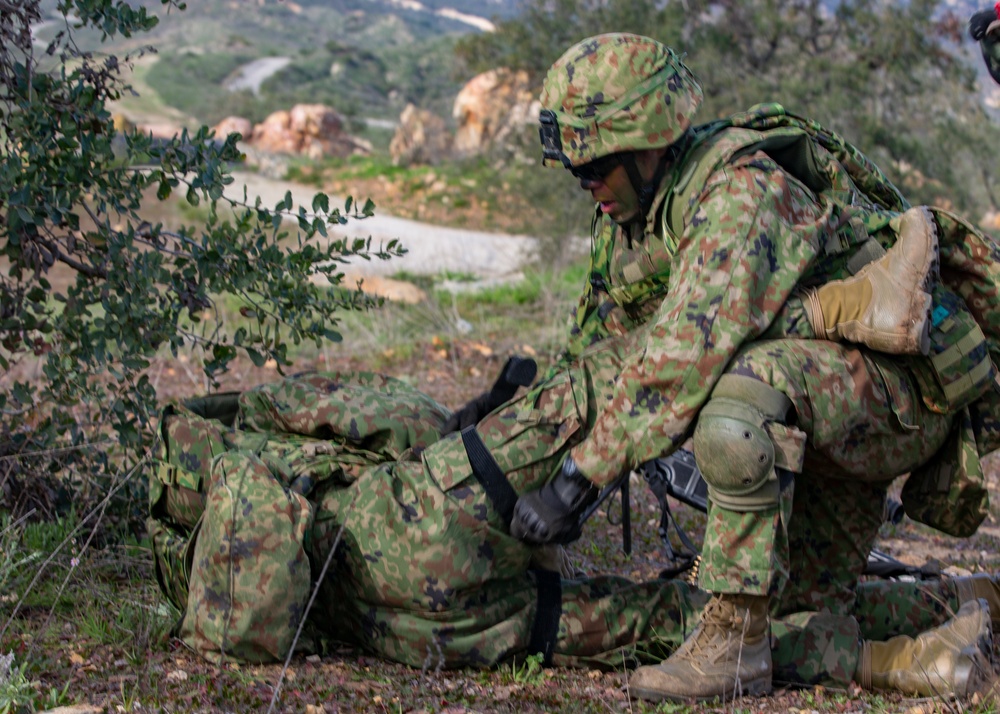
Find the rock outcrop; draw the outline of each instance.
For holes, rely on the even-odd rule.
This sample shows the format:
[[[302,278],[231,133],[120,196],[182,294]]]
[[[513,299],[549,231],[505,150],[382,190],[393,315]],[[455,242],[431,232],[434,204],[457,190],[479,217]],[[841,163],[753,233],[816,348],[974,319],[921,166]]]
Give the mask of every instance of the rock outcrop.
[[[344,133],[344,118],[333,109],[324,105],[314,104],[310,105],[300,104],[287,111],[282,110],[273,113],[253,128],[249,143],[261,151],[294,154],[303,154],[314,159],[330,156],[342,157],[357,153],[370,153],[371,147],[370,143]]]
[[[252,123],[246,118],[235,116],[229,116],[222,120],[213,128],[216,138],[224,141],[227,136],[232,133],[239,133],[242,137],[242,141],[247,141],[251,138],[253,127]]]
[[[435,165],[450,156],[452,139],[443,119],[430,111],[418,108],[412,104],[407,104],[400,117],[398,126],[389,146],[389,151],[395,165],[408,166],[414,164],[424,164]]]
[[[457,122],[457,129],[453,144],[454,152],[461,156],[476,155],[513,140],[515,134],[528,125],[534,125],[537,121],[539,105],[531,88],[527,73],[523,71],[514,72],[506,69],[489,70],[473,78],[461,89],[454,102],[453,115]]]

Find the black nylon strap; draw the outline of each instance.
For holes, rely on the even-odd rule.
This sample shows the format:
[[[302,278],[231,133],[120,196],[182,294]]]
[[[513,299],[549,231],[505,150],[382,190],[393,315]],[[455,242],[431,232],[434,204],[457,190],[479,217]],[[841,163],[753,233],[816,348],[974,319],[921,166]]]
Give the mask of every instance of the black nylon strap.
[[[537,586],[537,606],[529,647],[529,653],[541,653],[543,657],[543,663],[546,667],[551,665],[556,640],[558,635],[559,621],[562,613],[561,604],[562,593],[561,586],[561,578],[558,572],[546,570],[532,570]]]
[[[461,436],[475,477],[483,487],[488,497],[505,524],[509,526],[518,496],[509,483],[506,477],[486,447],[474,426],[469,426],[462,430]]]

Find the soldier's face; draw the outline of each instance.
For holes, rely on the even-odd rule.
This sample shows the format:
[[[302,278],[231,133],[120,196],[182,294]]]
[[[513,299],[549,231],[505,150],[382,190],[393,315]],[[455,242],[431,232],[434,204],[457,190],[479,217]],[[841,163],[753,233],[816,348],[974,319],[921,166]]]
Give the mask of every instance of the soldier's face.
[[[580,178],[580,185],[582,189],[590,192],[595,202],[599,204],[600,210],[617,223],[625,223],[634,219],[638,216],[639,204],[637,195],[631,184],[624,166],[617,165],[601,179]]]
[[[590,192],[595,202],[599,204],[600,210],[617,223],[622,224],[630,222],[639,216],[640,208],[638,196],[623,165],[617,162],[601,179],[591,175],[580,179],[580,185],[582,189]],[[642,181],[650,181],[655,174],[659,159],[667,149],[652,149],[633,153]]]

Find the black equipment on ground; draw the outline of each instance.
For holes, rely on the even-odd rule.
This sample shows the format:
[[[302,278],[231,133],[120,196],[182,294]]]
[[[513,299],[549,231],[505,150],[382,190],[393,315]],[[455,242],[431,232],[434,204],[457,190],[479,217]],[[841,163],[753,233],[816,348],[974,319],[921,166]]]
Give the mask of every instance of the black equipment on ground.
[[[670,578],[694,569],[686,578],[690,581],[694,580],[700,556],[699,550],[677,522],[670,508],[668,496],[684,503],[704,513],[708,511],[708,488],[690,450],[680,449],[671,455],[646,462],[639,470],[660,505],[661,515],[658,530],[669,565],[660,573],[661,577]],[[920,567],[907,565],[876,549],[869,554],[865,574],[897,579],[919,579],[937,576],[939,570],[932,565]],[[630,512],[628,484],[630,479],[627,474],[620,481],[605,488],[597,500],[583,516],[587,518],[616,491],[621,491],[622,509],[623,549],[626,554],[631,553]],[[904,517],[903,505],[891,497],[887,503],[885,521],[896,524]],[[671,530],[676,534],[676,544],[672,539]]]

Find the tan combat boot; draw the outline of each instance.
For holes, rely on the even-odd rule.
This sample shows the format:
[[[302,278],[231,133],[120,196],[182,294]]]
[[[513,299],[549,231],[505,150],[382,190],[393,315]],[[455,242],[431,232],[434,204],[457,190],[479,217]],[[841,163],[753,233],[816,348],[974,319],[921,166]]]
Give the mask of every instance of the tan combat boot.
[[[996,633],[1000,628],[1000,586],[995,577],[984,573],[954,578],[958,599],[960,606],[965,603],[980,598],[985,599],[990,609],[992,630]]]
[[[631,696],[647,700],[706,701],[718,698],[724,700],[746,695],[768,694],[772,688],[772,667],[768,626],[768,598],[763,596],[716,594],[704,609],[701,622],[675,653],[658,665],[639,667],[628,682]]]
[[[913,207],[900,216],[900,229],[896,243],[880,258],[868,264],[852,277],[831,282],[806,292],[804,302],[809,322],[818,338],[858,343],[888,354],[928,354],[930,347],[930,313],[932,299],[930,293],[938,273],[938,241],[936,228],[929,210],[923,207]]]
[[[864,689],[894,689],[909,695],[944,697],[965,697],[988,690],[993,676],[992,652],[993,648],[989,607],[985,600],[977,599],[963,604],[951,620],[914,638],[902,635],[883,642],[865,642],[855,678]]]

